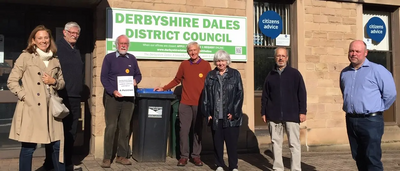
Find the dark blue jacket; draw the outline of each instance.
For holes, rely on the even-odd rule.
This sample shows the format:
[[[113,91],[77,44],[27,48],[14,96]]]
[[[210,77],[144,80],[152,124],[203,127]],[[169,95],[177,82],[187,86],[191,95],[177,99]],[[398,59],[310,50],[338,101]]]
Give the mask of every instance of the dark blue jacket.
[[[305,86],[304,81],[301,74],[298,70],[293,68],[287,65],[280,76],[276,69],[272,70],[267,76],[264,85],[262,95],[262,105],[261,114],[266,116],[267,120],[272,121],[286,121],[300,123],[299,114],[306,114],[307,110],[306,107],[307,103],[306,90]]]
[[[58,92],[59,96],[64,98],[71,97],[80,98],[83,85],[84,72],[83,67],[84,64],[81,57],[80,51],[76,47],[72,48],[68,42],[64,38],[60,38],[56,43],[58,51],[57,50],[57,55],[59,59],[65,83],[65,88]]]

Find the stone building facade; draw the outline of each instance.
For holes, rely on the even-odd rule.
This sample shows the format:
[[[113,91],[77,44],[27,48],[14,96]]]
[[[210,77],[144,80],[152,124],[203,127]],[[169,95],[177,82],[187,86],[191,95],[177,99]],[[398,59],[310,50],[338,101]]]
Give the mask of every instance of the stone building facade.
[[[92,113],[96,113],[92,117],[92,151],[97,157],[101,157],[103,145],[103,137],[105,125],[104,118],[104,110],[102,102],[103,88],[100,81],[101,64],[105,55],[105,43],[104,39],[105,27],[105,7],[120,8],[128,8],[148,10],[176,12],[223,15],[240,16],[247,16],[252,15],[252,10],[253,6],[252,1],[238,0],[224,0],[220,1],[210,0],[159,0],[141,1],[112,0],[101,2],[97,8],[96,17],[97,28],[101,28],[96,31],[97,40],[93,55],[93,93],[91,107]],[[143,79],[138,87],[153,87],[165,85],[174,78],[181,61],[143,61],[139,60],[138,63],[141,70]],[[231,67],[238,69],[241,73],[244,84],[245,93],[243,111],[245,113],[252,117],[253,113],[254,94],[252,90],[253,84],[252,85],[253,66],[251,49],[248,50],[247,62],[232,63]],[[208,149],[206,144],[204,150],[211,150],[211,136],[204,135],[203,142],[208,142]],[[203,129],[205,133],[211,135],[206,125]],[[251,20],[248,19],[247,27],[252,26]],[[254,125],[253,120],[249,119],[249,126]],[[252,33],[248,32],[247,37],[252,37]],[[214,64],[210,60],[210,65],[214,68]],[[245,138],[247,136],[240,136]]]
[[[307,123],[303,124],[304,129],[302,139],[305,144],[310,146],[321,145],[344,144],[348,144],[344,114],[341,108],[343,103],[339,86],[339,79],[340,71],[349,64],[347,57],[348,46],[351,41],[356,39],[363,40],[364,37],[363,12],[370,9],[374,10],[387,12],[390,16],[390,26],[391,42],[392,58],[388,59],[391,66],[393,75],[399,91],[399,70],[397,62],[400,55],[398,51],[399,41],[396,37],[399,33],[400,29],[399,24],[399,8],[400,2],[396,1],[360,0],[356,0],[343,2],[339,1],[304,0],[295,2],[298,38],[297,44],[298,68],[303,74],[308,92],[308,119]],[[396,101],[390,110],[385,113],[385,133],[383,139],[384,142],[395,142],[399,140],[398,127],[400,120],[399,113],[396,109],[400,103]]]
[[[100,159],[103,154],[103,137],[105,125],[103,101],[103,89],[100,79],[101,66],[106,52],[106,8],[119,8],[218,15],[238,16],[247,17],[247,62],[233,62],[231,66],[238,69],[242,75],[245,91],[243,110],[247,117],[242,127],[239,142],[239,149],[255,149],[269,143],[269,137],[262,133],[266,131],[265,124],[260,123],[260,91],[255,89],[255,80],[254,75],[258,72],[266,72],[266,70],[255,70],[254,66],[256,62],[253,39],[257,25],[257,17],[254,13],[255,2],[268,4],[286,4],[290,13],[289,27],[291,31],[290,40],[290,65],[298,69],[303,74],[308,94],[308,104],[307,121],[301,124],[301,140],[303,145],[308,147],[337,145],[348,144],[345,121],[345,114],[342,110],[342,99],[339,84],[339,75],[341,70],[349,64],[347,57],[348,45],[352,40],[365,39],[363,17],[366,11],[378,11],[388,14],[389,42],[389,49],[378,53],[389,54],[385,61],[389,69],[393,74],[396,83],[400,86],[400,49],[400,1],[396,0],[238,0],[96,0],[64,2],[60,0],[56,0],[50,4],[43,0],[26,1],[22,0],[14,1],[0,0],[0,6],[5,4],[10,6],[22,4],[26,6],[33,4],[46,9],[45,7],[60,8],[67,7],[73,9],[78,8],[82,11],[86,10],[92,16],[85,21],[90,24],[83,31],[91,41],[85,41],[86,50],[84,54],[85,64],[85,82],[91,92],[84,106],[82,122],[91,123],[84,128],[91,131],[84,136],[90,138],[89,151]],[[148,88],[165,85],[175,76],[180,61],[139,60],[139,65],[143,75],[143,79],[139,86]],[[400,140],[400,112],[396,112],[400,104],[397,100],[390,110],[385,113],[385,132],[383,142],[396,142]],[[53,20],[46,20],[38,22],[47,25],[50,29],[55,30],[52,26],[63,27],[63,24],[75,18],[66,18],[58,23]],[[212,150],[210,130],[205,127],[203,140],[204,150]],[[16,103],[8,91],[0,91],[0,104]],[[6,25],[0,25],[0,32],[6,30]],[[31,28],[25,28],[26,32],[30,32]],[[0,16],[0,21],[5,20]]]

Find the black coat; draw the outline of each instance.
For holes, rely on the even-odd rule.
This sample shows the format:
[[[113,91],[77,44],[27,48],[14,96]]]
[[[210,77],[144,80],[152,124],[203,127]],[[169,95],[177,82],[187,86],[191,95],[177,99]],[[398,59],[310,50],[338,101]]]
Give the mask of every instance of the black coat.
[[[242,122],[242,118],[243,112],[242,113],[243,97],[243,86],[241,76],[239,72],[235,69],[228,67],[227,74],[223,80],[223,97],[222,101],[223,109],[223,127],[232,127],[241,126]],[[210,71],[207,75],[203,92],[202,97],[202,107],[203,113],[208,120],[208,116],[212,116],[213,128],[216,128],[218,125],[218,119],[217,119],[219,115],[218,108],[216,101],[221,86],[218,79],[217,74],[218,70],[216,67],[214,70]],[[227,117],[228,114],[232,114],[233,118],[232,120],[228,120]]]
[[[57,55],[61,64],[61,68],[65,82],[65,88],[59,91],[58,92],[60,97],[65,98],[70,97],[81,98],[81,92],[83,87],[84,67],[83,69],[84,64],[81,57],[80,51],[76,47],[72,48],[68,42],[64,38],[60,38],[56,43],[58,51],[57,50]]]
[[[286,121],[300,123],[299,114],[306,114],[307,109],[306,108],[307,103],[306,100],[306,90],[305,86],[304,81],[300,72],[296,69],[286,66],[281,75],[274,69],[270,72],[266,78],[263,89],[262,96],[262,105],[261,114],[266,116],[267,120],[274,121]]]

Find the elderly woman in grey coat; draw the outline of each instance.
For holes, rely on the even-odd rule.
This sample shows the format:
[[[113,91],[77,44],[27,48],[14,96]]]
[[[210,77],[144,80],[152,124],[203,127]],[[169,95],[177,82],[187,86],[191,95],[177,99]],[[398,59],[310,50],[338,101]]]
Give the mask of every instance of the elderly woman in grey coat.
[[[28,39],[28,45],[15,62],[14,66],[7,81],[7,85],[11,92],[19,98],[15,111],[10,132],[9,138],[21,142],[22,145],[19,160],[19,171],[32,171],[32,156],[38,143],[42,144],[46,144],[46,148],[52,148],[53,152],[52,157],[54,166],[56,171],[64,171],[65,167],[63,163],[63,124],[61,119],[57,119],[48,112],[52,109],[48,105],[50,97],[49,94],[49,89],[59,90],[63,88],[65,84],[63,78],[59,61],[55,55],[57,50],[53,39],[50,30],[42,25],[38,25],[31,33]]]
[[[231,60],[230,55],[226,52],[222,50],[218,50],[214,56],[214,64],[216,65],[215,69],[209,72],[206,78],[203,93],[203,103],[202,105],[204,114],[211,125],[214,145],[215,163],[217,167],[216,171],[223,171],[223,168],[226,167],[223,158],[224,141],[225,141],[227,149],[229,165],[229,170],[238,171],[238,163],[237,146],[239,134],[239,129],[242,123],[243,88],[241,76],[238,70],[229,67]]]

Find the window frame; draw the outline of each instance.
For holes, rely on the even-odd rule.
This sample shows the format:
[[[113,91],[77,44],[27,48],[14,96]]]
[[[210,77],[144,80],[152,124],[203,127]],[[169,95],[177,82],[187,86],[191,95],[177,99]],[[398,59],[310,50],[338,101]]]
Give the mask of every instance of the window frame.
[[[293,35],[291,32],[293,29],[293,11],[291,7],[294,0],[284,0],[276,1],[272,0],[265,1],[267,0],[255,0],[253,3],[254,28],[253,32],[253,36],[259,35],[258,36],[262,35],[263,39],[261,45],[254,42],[253,41],[254,59],[254,91],[256,96],[261,95],[262,89],[257,87],[261,87],[258,82],[263,82],[268,73],[272,69],[268,68],[262,68],[258,69],[257,62],[264,62],[257,60],[256,53],[257,49],[269,49],[273,50],[279,47],[285,47],[288,51],[289,57],[287,65],[292,67],[292,59],[291,55],[293,42]],[[283,28],[281,34],[286,34],[290,35],[290,46],[276,46],[276,40],[270,38],[263,35],[259,29],[258,24],[259,19],[263,12],[267,11],[272,10],[276,12],[281,15],[283,23]],[[259,73],[264,73],[265,77],[263,78],[256,78]],[[286,15],[282,15],[283,12]]]
[[[381,15],[385,14],[388,18],[387,23],[387,34],[386,32],[388,39],[388,50],[376,50],[372,49],[372,50],[368,49],[367,59],[373,62],[378,63],[379,63],[368,57],[368,56],[372,56],[371,53],[381,53],[385,54],[384,56],[386,63],[384,66],[387,69],[394,75],[394,66],[393,45],[393,40],[392,36],[393,32],[392,15],[394,11],[393,8],[387,6],[375,5],[365,5],[364,3],[363,7],[362,16],[364,17],[365,14],[371,14],[376,13],[376,15],[380,14]],[[388,122],[389,126],[392,123],[396,122],[396,115],[395,102],[388,110],[384,111],[384,118],[385,126]],[[363,38],[367,38],[365,36],[365,28],[363,31]],[[363,25],[364,27],[364,22]]]

